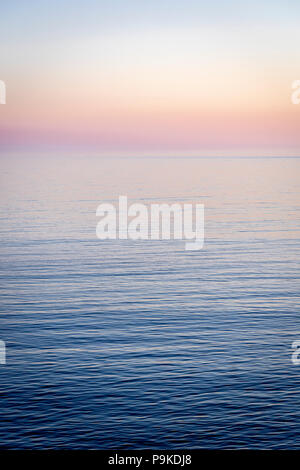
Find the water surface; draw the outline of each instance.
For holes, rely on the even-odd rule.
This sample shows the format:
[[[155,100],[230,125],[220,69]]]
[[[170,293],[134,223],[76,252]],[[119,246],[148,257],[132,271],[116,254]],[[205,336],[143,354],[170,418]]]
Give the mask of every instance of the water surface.
[[[300,448],[299,368],[291,363],[291,343],[300,338],[299,299],[300,159],[271,158],[267,159],[101,159],[94,157],[0,157],[1,186],[0,263],[1,268],[0,337],[7,344],[7,365],[0,367],[0,448],[118,448]],[[183,241],[99,241],[95,234],[97,205],[102,202],[116,202],[119,195],[127,195],[131,202],[200,202],[205,204],[205,245],[203,250],[188,252]]]

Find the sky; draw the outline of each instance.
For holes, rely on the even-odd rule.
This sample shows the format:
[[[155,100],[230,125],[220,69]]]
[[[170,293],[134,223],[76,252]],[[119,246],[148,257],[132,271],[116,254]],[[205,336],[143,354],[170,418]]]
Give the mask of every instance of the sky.
[[[0,152],[34,150],[95,152],[101,155],[275,155],[300,156],[300,105],[292,105],[291,98],[293,81],[300,79],[300,27],[300,0],[254,0],[250,1],[224,0],[199,1],[159,0],[26,0],[11,0],[0,5],[0,79],[6,83],[7,95],[5,105],[0,105]]]

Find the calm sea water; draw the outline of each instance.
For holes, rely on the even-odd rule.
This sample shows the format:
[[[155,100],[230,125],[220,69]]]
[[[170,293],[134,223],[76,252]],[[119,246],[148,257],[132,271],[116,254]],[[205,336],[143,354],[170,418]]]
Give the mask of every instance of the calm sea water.
[[[0,365],[0,448],[133,448],[300,448],[300,367],[291,363],[291,343],[300,338],[299,299],[300,159],[98,159],[94,157],[2,157],[0,163],[1,185],[1,268],[0,337],[7,345],[7,365]],[[99,203],[117,201],[119,195],[128,195],[131,202],[201,202],[205,204],[205,245],[202,251],[185,252],[183,241],[100,241],[95,237],[96,208]]]

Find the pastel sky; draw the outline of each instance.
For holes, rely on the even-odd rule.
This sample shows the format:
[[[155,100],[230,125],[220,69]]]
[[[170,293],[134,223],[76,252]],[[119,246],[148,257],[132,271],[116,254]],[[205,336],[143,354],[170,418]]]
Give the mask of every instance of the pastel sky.
[[[300,155],[300,106],[291,104],[292,82],[300,77],[300,4],[299,0],[204,0],[26,0],[11,0],[0,5],[0,79],[5,81],[7,89],[7,105],[0,105],[0,150],[28,151],[34,149],[84,151],[95,151],[100,154],[123,155]]]

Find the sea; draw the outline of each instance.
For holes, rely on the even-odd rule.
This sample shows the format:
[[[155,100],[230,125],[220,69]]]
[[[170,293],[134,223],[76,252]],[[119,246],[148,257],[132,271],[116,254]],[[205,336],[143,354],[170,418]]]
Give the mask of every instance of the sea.
[[[300,449],[300,366],[292,362],[292,343],[300,340],[300,216],[300,159],[267,157],[201,158],[100,157],[96,155],[4,154],[0,155],[0,340],[6,343],[6,364],[0,364],[0,449]],[[205,206],[205,238],[202,250],[186,251],[184,240],[99,240],[96,236],[97,208],[100,203],[118,204],[119,195],[127,195],[129,203],[199,203]]]

